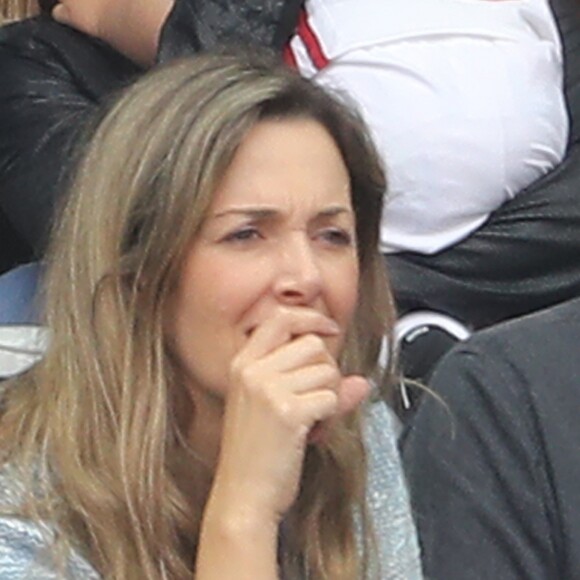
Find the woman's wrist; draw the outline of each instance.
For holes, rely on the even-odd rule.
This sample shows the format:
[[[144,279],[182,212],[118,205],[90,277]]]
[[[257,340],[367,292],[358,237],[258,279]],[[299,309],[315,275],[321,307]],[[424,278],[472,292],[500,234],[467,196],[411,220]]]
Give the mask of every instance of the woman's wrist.
[[[229,502],[222,502],[218,496],[209,500],[204,512],[197,555],[196,580],[218,580],[276,580],[278,576],[277,552],[278,540],[278,523],[272,518],[265,517],[242,502],[233,506]]]
[[[206,509],[202,522],[202,528],[204,532],[220,538],[225,541],[236,543],[240,541],[245,543],[258,539],[272,540],[275,544],[278,533],[279,524],[271,518],[258,517],[253,510],[244,509],[244,506],[240,506],[234,510],[221,510],[219,507],[215,508]]]
[[[252,535],[255,530],[273,530],[276,534],[280,521],[280,516],[273,510],[267,507],[266,502],[259,502],[261,494],[254,486],[253,493],[244,493],[241,485],[219,482],[219,475],[215,480],[205,508],[203,521],[222,533],[226,533],[234,537],[239,533],[243,535]]]

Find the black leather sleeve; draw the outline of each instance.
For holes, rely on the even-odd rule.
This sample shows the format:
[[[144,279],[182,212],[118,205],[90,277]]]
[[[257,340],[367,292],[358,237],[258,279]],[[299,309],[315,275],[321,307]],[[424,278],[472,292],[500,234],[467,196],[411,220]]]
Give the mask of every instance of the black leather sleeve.
[[[56,202],[64,188],[75,146],[81,141],[84,128],[92,116],[100,101],[135,70],[135,66],[103,45],[71,29],[41,18],[0,29],[0,205],[2,213],[21,240],[37,253],[41,252]]]
[[[280,51],[292,33],[298,20],[298,15],[302,0],[252,0],[243,2],[228,0],[177,0],[162,31],[158,58],[158,62],[166,62],[180,56],[189,55],[225,46],[253,46]]]
[[[71,154],[71,147],[84,114],[90,106],[86,97],[79,93],[66,71],[38,51],[32,57],[24,58],[12,50],[0,48],[0,67],[3,79],[0,88],[0,198],[3,210],[23,238],[36,248],[40,246],[48,226],[46,216],[51,215],[54,202],[54,191],[62,188],[64,169]]]

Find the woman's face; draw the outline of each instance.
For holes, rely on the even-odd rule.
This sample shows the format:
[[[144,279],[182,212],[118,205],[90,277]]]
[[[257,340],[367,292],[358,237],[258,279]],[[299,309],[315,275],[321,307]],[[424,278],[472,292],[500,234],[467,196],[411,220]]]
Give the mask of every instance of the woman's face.
[[[333,139],[322,126],[311,120],[293,119],[280,121],[264,121],[252,129],[242,143],[216,192],[204,223],[191,248],[179,281],[171,315],[170,330],[173,347],[192,387],[192,393],[208,393],[222,399],[227,390],[230,365],[233,357],[251,337],[254,330],[281,309],[312,309],[334,320],[340,328],[338,336],[325,338],[329,352],[338,358],[357,301],[358,269],[355,234],[355,218],[352,207],[348,172]]]

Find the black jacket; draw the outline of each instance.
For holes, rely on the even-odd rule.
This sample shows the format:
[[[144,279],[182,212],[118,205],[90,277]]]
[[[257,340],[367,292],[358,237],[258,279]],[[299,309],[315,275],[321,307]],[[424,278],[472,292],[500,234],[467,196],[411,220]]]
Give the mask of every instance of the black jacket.
[[[41,255],[57,202],[66,188],[67,176],[73,164],[76,147],[83,139],[83,130],[104,101],[144,72],[139,67],[103,43],[53,21],[46,15],[0,28],[0,272]],[[257,0],[246,2],[222,0],[177,0],[162,30],[158,60],[161,64],[181,55],[198,53],[226,43],[238,45],[252,44],[280,51],[293,29],[298,18],[299,0]]]
[[[421,543],[425,576],[433,580],[574,580],[580,579],[580,424],[578,418],[580,374],[580,298],[541,312],[485,330],[458,346],[440,362],[429,384],[442,398],[443,402],[426,394],[402,437],[402,451]]]

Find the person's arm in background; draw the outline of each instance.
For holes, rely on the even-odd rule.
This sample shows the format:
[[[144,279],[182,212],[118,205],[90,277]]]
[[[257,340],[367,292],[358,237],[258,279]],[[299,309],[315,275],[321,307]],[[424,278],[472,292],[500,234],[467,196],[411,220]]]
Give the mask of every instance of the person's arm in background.
[[[77,32],[42,18],[0,28],[0,68],[2,75],[0,86],[0,210],[30,249],[41,253],[57,200],[65,187],[67,171],[70,167],[74,149],[86,124],[97,108],[101,97],[118,86],[120,79],[129,79],[138,69],[134,64],[107,47]]]
[[[133,0],[59,0],[50,13],[56,21],[74,28],[88,35],[100,39],[131,60],[146,68],[154,64],[158,48],[161,30],[174,4],[174,0],[149,0],[145,2]]]
[[[156,45],[154,26],[158,19],[157,37],[163,20],[172,4],[172,0],[148,1],[138,22],[130,11],[135,2],[116,2],[114,12],[105,0],[71,3],[76,10],[71,14],[64,10],[67,5],[59,4],[55,10],[61,14],[64,23],[68,18],[77,19],[79,31],[55,22],[47,15],[0,29],[0,68],[3,72],[0,87],[0,216],[5,226],[2,241],[8,255],[1,257],[0,270],[12,267],[11,261],[27,260],[41,256],[58,200],[65,190],[77,147],[83,140],[83,133],[101,103],[142,71],[136,53],[150,50],[150,61],[154,60]],[[113,46],[108,40],[109,33],[119,36],[119,46]],[[140,46],[138,42],[150,37],[150,46]],[[109,20],[98,20],[97,15],[107,14]],[[95,4],[104,9],[103,14],[93,9]],[[104,34],[104,39],[97,39],[101,30]],[[126,34],[119,32],[124,26]]]
[[[104,101],[143,70],[136,62],[151,64],[155,60],[162,62],[213,48],[227,41],[251,44],[276,49],[281,48],[297,17],[300,1],[290,0],[282,3],[271,0],[247,7],[245,3],[216,1],[179,0],[174,4],[169,0],[148,3],[148,10],[143,17],[147,26],[140,27],[131,5],[142,6],[141,2],[127,1],[123,4],[106,0],[86,0],[84,4],[77,2],[66,3],[71,9],[55,7],[55,15],[70,26],[53,22],[46,16],[0,30],[0,68],[3,72],[0,87],[0,222],[7,219],[20,238],[37,256],[41,255],[57,202],[66,187],[66,178],[72,164],[73,152],[82,140],[83,130]],[[97,5],[105,8],[110,4],[115,9],[104,18],[90,11]],[[88,13],[77,11],[83,5]],[[132,38],[131,32],[140,34]]]
[[[249,45],[269,49],[280,53],[296,26],[302,0],[264,0],[252,3],[229,0],[150,0],[145,4],[138,0],[59,0],[52,11],[52,15],[55,20],[102,40],[132,60],[146,67],[158,62],[166,62],[175,58],[227,46]]]
[[[551,520],[555,510],[533,402],[517,364],[504,355],[505,344],[490,337],[481,336],[455,350],[441,363],[429,385],[444,399],[447,408],[433,396],[426,394],[402,441],[402,452],[422,549],[425,576],[433,580],[496,579],[507,580],[563,578],[557,559]]]

